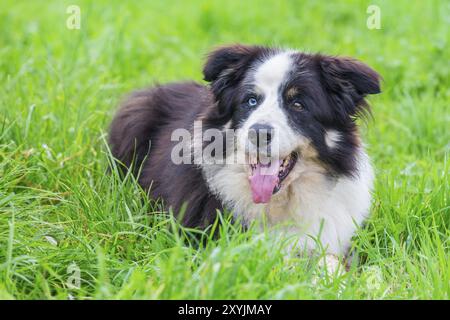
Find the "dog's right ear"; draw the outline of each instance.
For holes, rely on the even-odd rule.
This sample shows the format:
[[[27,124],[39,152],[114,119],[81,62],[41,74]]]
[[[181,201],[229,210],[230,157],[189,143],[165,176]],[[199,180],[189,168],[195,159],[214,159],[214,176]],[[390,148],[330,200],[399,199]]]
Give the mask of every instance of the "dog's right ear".
[[[233,90],[244,76],[246,71],[248,70],[248,66],[258,54],[260,48],[256,46],[248,46],[237,44],[228,46],[220,47],[213,51],[209,54],[203,70],[204,80],[210,82],[210,88],[217,102],[216,114],[214,116],[218,122],[227,122],[232,115],[234,102],[233,102],[235,90]]]
[[[245,68],[242,68],[248,63],[249,63],[258,51],[258,47],[254,46],[247,46],[239,44],[224,46],[216,49],[209,54],[205,65],[203,69],[204,79],[209,82],[213,82],[221,78],[226,78],[227,82],[232,82],[239,79],[243,74]]]

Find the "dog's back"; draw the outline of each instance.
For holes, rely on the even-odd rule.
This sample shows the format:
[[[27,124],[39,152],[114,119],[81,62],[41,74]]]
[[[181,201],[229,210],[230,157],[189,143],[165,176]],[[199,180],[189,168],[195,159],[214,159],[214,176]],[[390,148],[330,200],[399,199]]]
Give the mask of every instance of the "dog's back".
[[[209,193],[200,169],[192,164],[175,165],[171,159],[171,150],[178,141],[171,141],[171,136],[175,129],[185,129],[191,132],[193,122],[203,110],[212,104],[213,99],[208,89],[202,85],[192,82],[170,84],[136,92],[126,99],[114,118],[110,128],[109,141],[113,157],[119,161],[119,166],[124,170],[131,169],[136,176],[140,171],[138,180],[142,187],[150,190],[151,197],[162,199],[172,207],[176,213],[184,203],[189,203],[187,210],[184,214],[183,223],[187,226],[209,225],[215,217],[216,209],[221,208],[220,202]]]
[[[136,174],[144,159],[149,154],[150,142],[154,143],[167,134],[171,132],[170,128],[175,128],[175,123],[180,128],[184,128],[188,123],[187,118],[194,118],[201,108],[198,97],[200,95],[205,95],[207,92],[203,86],[193,83],[178,83],[161,86],[156,86],[152,88],[135,92],[128,97],[124,102],[113,119],[110,130],[109,140],[113,156],[128,168],[132,166]]]

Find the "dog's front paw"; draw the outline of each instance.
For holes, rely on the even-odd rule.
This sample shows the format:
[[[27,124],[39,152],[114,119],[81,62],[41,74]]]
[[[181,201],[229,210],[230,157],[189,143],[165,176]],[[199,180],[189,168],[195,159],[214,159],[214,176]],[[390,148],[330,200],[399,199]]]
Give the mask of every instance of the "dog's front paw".
[[[341,276],[345,274],[345,268],[338,257],[336,255],[330,254],[326,254],[324,257],[320,258],[319,263],[318,261],[318,266],[320,270],[320,273],[325,274],[331,276]]]
[[[346,277],[341,277],[346,274],[346,269],[341,261],[338,256],[332,254],[328,254],[318,260],[317,269],[313,276],[312,281],[313,286],[323,285],[327,286],[331,283],[338,285],[339,289],[337,293],[337,297],[341,296],[347,284]]]

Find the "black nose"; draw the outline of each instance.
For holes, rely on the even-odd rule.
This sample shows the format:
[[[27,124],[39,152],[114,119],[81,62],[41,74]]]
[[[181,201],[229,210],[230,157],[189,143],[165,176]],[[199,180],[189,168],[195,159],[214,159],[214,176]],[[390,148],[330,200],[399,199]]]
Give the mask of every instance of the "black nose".
[[[258,123],[253,125],[249,128],[249,138],[250,142],[258,148],[265,147],[270,144],[274,132],[273,131],[273,127],[269,125],[265,124]]]

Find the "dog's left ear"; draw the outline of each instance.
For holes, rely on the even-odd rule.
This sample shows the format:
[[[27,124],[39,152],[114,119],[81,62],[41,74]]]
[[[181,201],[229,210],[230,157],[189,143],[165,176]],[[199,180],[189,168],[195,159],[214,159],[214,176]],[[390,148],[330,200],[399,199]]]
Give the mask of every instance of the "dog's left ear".
[[[348,115],[355,116],[368,110],[368,106],[364,99],[369,94],[376,94],[381,92],[380,85],[380,77],[378,73],[365,64],[355,59],[324,56],[319,56],[319,66],[321,75],[321,79],[326,90],[330,95],[333,104],[337,107],[342,108]]]

